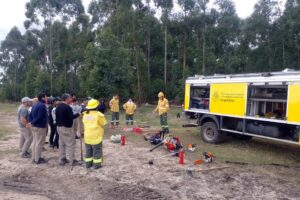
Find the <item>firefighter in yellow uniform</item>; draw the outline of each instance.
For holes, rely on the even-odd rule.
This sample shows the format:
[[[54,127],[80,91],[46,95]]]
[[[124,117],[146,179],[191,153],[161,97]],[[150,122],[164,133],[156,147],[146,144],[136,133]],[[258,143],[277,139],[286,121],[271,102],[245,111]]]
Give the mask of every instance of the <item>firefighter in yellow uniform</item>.
[[[87,169],[88,168],[92,168],[90,167],[94,166],[94,169],[98,169],[102,167],[103,160],[102,143],[104,134],[104,130],[103,128],[107,123],[107,122],[103,114],[96,110],[99,104],[98,100],[92,99],[88,102],[85,113],[84,111],[83,113],[84,135],[84,139],[86,151],[85,161]]]
[[[112,118],[111,125],[114,126],[118,126],[119,124],[119,97],[120,96],[116,95],[112,98],[114,99],[111,99],[109,103],[110,109],[112,113]]]
[[[125,109],[126,115],[126,125],[130,125],[129,124],[133,125],[134,121],[134,115],[136,108],[136,104],[131,100],[133,99],[129,99],[123,106],[124,111]]]
[[[167,117],[167,114],[169,110],[169,103],[165,96],[161,91],[158,95],[159,101],[158,99],[158,104],[155,110],[154,109],[154,113],[158,113],[160,117],[160,120],[162,131],[166,132],[164,133],[169,133],[169,129]]]

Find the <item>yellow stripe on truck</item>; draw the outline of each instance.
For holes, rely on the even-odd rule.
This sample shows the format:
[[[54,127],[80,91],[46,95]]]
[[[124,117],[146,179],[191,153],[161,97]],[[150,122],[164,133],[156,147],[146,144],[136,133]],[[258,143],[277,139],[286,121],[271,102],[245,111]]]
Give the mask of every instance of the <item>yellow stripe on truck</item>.
[[[247,83],[220,83],[216,84],[212,84],[211,86],[210,97],[210,112],[220,114],[230,115],[237,116],[245,116],[246,114],[247,92]]]
[[[188,110],[189,109],[190,97],[190,84],[186,84],[185,87],[185,93],[184,106],[184,110]]]

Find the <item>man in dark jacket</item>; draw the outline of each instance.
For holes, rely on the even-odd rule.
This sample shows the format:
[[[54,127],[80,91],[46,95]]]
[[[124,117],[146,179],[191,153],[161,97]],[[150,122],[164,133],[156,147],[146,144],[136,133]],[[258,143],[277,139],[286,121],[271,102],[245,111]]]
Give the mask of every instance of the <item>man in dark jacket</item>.
[[[32,156],[34,164],[41,164],[46,163],[45,159],[41,157],[43,146],[45,142],[46,133],[47,133],[48,120],[47,109],[45,105],[46,99],[46,94],[42,93],[38,95],[38,101],[32,108],[29,118],[30,123],[26,125],[28,128],[32,128],[33,138]]]
[[[107,108],[105,104],[105,100],[104,99],[100,99],[99,103],[100,101],[100,103],[97,109],[99,109],[97,110],[103,114],[106,112]]]
[[[65,165],[68,161],[66,157],[66,152],[67,150],[69,157],[70,162],[71,160],[71,165],[74,166],[79,164],[77,160],[75,160],[75,151],[76,143],[75,136],[73,133],[72,128],[73,124],[73,120],[79,117],[79,114],[74,114],[70,105],[73,101],[72,97],[68,94],[64,94],[62,97],[62,101],[63,101],[56,109],[56,121],[57,129],[59,136],[59,164],[61,165]]]

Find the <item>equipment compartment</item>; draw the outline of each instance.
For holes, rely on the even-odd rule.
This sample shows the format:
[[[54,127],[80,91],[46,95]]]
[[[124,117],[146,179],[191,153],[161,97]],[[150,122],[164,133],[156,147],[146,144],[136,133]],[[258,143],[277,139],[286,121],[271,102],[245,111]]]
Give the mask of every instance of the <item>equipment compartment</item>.
[[[282,85],[271,86],[267,85],[262,85],[264,86],[249,86],[248,98],[247,111],[247,115],[250,116],[262,118],[276,119],[281,120],[286,120],[287,104],[287,100],[288,86]]]
[[[210,96],[210,87],[208,86],[193,86],[191,87],[190,100],[190,108],[193,109],[200,109],[209,110]]]

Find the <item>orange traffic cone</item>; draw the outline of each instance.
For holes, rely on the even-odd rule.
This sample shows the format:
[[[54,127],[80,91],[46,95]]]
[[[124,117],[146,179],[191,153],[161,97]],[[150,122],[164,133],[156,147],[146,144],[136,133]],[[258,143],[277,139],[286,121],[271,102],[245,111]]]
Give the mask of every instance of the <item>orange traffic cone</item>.
[[[184,151],[180,151],[179,154],[179,164],[183,165],[184,163]]]

